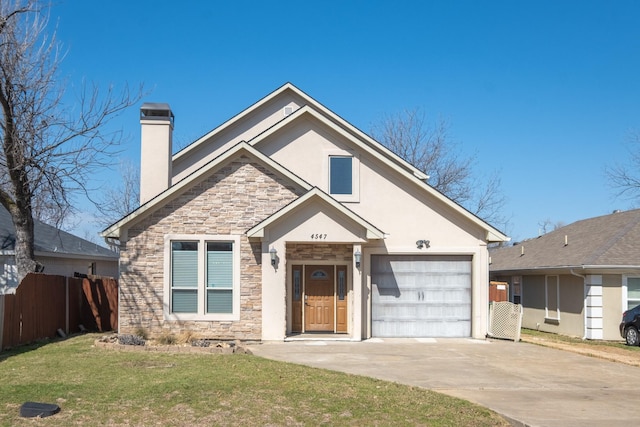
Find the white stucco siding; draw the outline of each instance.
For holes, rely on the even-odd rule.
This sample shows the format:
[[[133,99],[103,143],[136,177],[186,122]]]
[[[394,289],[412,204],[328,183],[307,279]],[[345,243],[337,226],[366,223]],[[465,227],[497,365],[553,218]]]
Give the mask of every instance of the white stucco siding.
[[[269,228],[267,238],[274,241],[279,240],[297,242],[324,243],[343,243],[366,242],[366,230],[327,204],[320,201],[313,201],[286,216]]]
[[[259,134],[285,118],[285,107],[291,107],[292,112],[301,107],[304,101],[293,93],[288,92],[266,104],[256,111],[228,126],[222,125],[217,133],[213,131],[193,143],[192,148],[188,147],[174,157],[173,168],[173,183],[177,182],[241,141],[249,141]],[[175,132],[179,139],[180,132],[179,127]],[[179,124],[179,117],[175,120]]]
[[[448,247],[461,247],[476,246],[483,243],[485,231],[451,207],[429,194],[414,181],[400,175],[400,173],[385,165],[378,159],[364,152],[347,139],[339,135],[314,119],[303,119],[260,143],[258,149],[313,185],[328,193],[329,182],[327,162],[328,156],[337,154],[352,155],[358,160],[354,164],[358,169],[358,179],[354,186],[359,195],[357,202],[344,202],[346,206],[388,234],[386,241],[387,245],[398,246],[414,244],[417,239],[429,239],[432,245],[440,245]]]
[[[328,155],[359,155],[358,151],[351,147],[349,142],[310,116],[305,116],[261,142],[256,148],[311,184],[328,193],[329,189],[328,166]]]

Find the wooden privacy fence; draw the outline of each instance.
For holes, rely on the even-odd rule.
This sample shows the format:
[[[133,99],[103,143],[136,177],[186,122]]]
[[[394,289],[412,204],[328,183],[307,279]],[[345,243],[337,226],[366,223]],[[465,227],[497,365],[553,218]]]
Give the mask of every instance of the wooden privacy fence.
[[[18,287],[14,295],[0,295],[0,350],[54,336],[61,330],[67,334],[81,331],[81,324],[88,330],[102,331],[117,330],[118,296],[118,284],[115,278],[94,277],[76,278],[32,273],[25,277]]]

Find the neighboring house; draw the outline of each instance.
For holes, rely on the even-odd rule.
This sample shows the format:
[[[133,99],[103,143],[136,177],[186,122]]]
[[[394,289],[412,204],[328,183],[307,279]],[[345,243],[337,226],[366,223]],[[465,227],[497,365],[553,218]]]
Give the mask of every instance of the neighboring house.
[[[101,246],[58,229],[35,219],[34,224],[34,244],[35,258],[44,268],[43,273],[54,275],[72,276],[76,273],[118,277],[118,254]],[[10,214],[5,208],[0,206],[0,262],[2,262],[3,269],[0,275],[0,294],[13,294],[18,285],[17,278],[17,268],[15,264],[15,229]]]
[[[292,85],[288,83],[172,156],[173,114],[167,104],[144,104],[141,109],[141,207],[102,232],[103,237],[121,243],[120,307],[119,332],[128,334],[143,327],[150,335],[190,333],[219,339],[278,340],[315,331],[357,341],[369,337],[486,337],[488,301],[488,243],[505,241],[509,238],[429,186],[426,175]]]
[[[510,298],[512,302],[521,303],[524,309],[523,327],[590,339],[621,340],[618,327],[624,310],[640,304],[640,210],[631,210],[579,221],[536,238],[505,247],[490,250],[490,279],[508,282],[510,286]]]

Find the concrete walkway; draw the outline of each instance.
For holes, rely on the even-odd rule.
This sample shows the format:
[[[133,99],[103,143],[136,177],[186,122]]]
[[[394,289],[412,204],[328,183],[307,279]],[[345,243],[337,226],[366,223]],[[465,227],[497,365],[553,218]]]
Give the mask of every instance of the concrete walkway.
[[[515,425],[559,427],[586,426],[634,426],[638,419],[636,408],[640,399],[640,368],[525,343],[503,341],[462,339],[373,339],[361,342],[319,341],[300,341],[257,344],[249,347],[253,354],[266,358],[367,376],[425,388],[468,400],[489,408],[506,417]]]

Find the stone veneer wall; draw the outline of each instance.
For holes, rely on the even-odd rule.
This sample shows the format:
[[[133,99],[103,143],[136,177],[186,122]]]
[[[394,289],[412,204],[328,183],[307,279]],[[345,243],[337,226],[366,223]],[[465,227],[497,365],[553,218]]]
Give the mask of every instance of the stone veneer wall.
[[[245,234],[247,230],[302,194],[304,190],[295,188],[258,164],[251,163],[248,157],[242,156],[160,208],[129,229],[128,240],[121,249],[120,312],[120,333],[134,333],[137,328],[143,328],[152,337],[165,333],[180,334],[191,333],[201,338],[255,340],[261,339],[262,294],[261,273],[261,242],[250,242]],[[240,291],[240,320],[220,322],[190,321],[165,321],[163,317],[164,259],[164,238],[165,234],[207,234],[240,235],[241,266]]]
[[[287,243],[286,248],[286,259],[297,262],[300,261],[335,261],[333,262],[344,261],[351,262],[353,255],[353,246],[350,244],[330,244],[316,243],[312,244],[292,243]]]

